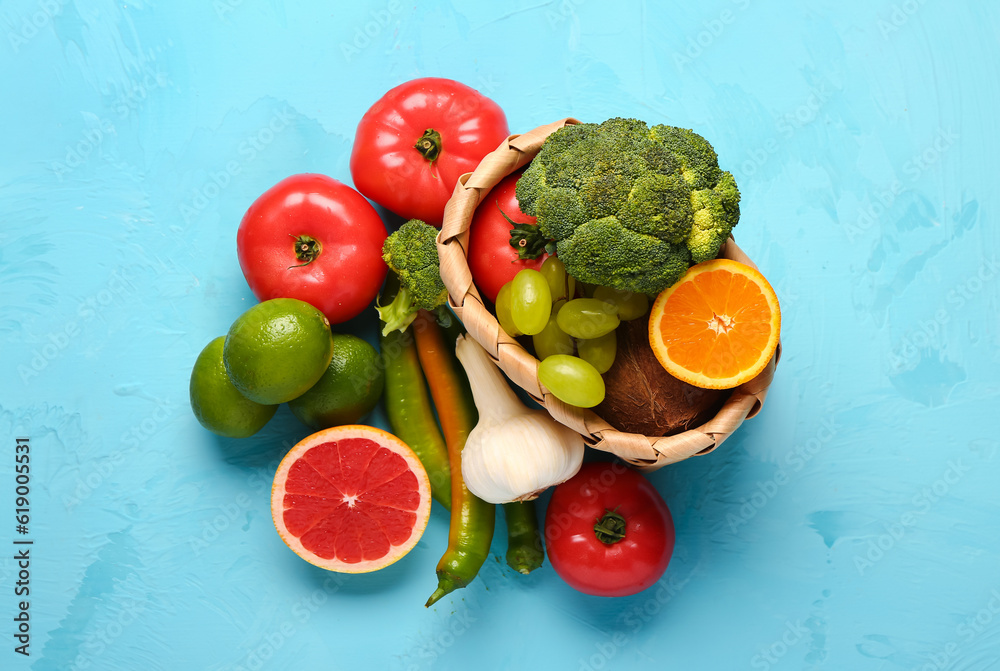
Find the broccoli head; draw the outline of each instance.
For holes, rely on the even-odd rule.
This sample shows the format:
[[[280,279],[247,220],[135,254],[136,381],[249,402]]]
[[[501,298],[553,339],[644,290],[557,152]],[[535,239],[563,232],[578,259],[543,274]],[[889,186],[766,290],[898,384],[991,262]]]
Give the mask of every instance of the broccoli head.
[[[419,310],[438,311],[446,305],[448,294],[440,275],[440,264],[436,244],[438,229],[419,220],[413,219],[406,222],[396,231],[388,236],[383,246],[383,258],[392,273],[398,277],[399,289],[392,301],[387,305],[378,305],[377,309],[383,324],[383,336],[394,330],[404,330],[411,324]]]
[[[536,217],[540,232],[556,242],[557,253],[571,275],[582,281],[632,291],[655,294],[675,283],[691,264],[716,257],[739,218],[740,195],[733,176],[719,168],[717,154],[707,140],[690,130],[663,125],[650,127],[640,120],[615,118],[600,124],[571,124],[551,134],[517,183],[516,193],[522,212]]]

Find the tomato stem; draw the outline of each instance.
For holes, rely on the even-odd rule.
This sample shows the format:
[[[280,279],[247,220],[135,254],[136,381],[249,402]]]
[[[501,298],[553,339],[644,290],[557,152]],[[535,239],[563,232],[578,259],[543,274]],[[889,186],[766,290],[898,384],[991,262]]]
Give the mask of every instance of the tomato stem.
[[[426,129],[423,134],[417,141],[414,147],[424,158],[431,162],[437,159],[440,154],[442,147],[442,139],[440,133],[433,129]]]
[[[555,254],[555,242],[542,234],[538,225],[526,222],[515,222],[507,215],[496,200],[497,207],[501,214],[511,226],[509,244],[517,253],[520,260],[528,260],[537,258],[543,253]]]
[[[605,514],[598,520],[594,527],[594,531],[598,540],[607,545],[611,545],[625,539],[626,523],[624,517],[617,513],[617,508],[614,510],[605,510]]]
[[[295,239],[294,248],[296,258],[303,263],[289,267],[289,269],[308,265],[319,257],[323,247],[319,241],[306,234],[298,235],[288,234]]]

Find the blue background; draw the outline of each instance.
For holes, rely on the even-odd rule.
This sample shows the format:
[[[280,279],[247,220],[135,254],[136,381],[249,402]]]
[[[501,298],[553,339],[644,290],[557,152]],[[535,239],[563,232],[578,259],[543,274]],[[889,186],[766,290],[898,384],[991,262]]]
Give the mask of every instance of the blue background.
[[[33,447],[31,658],[13,653],[14,563],[6,548],[0,561],[0,667],[20,669],[552,668],[557,669],[988,669],[1000,652],[1000,507],[998,503],[998,234],[995,226],[1000,7],[986,0],[949,3],[915,0],[776,2],[753,0],[608,4],[589,0],[508,3],[372,2],[8,0],[0,8],[0,134],[0,352],[0,543],[13,547],[13,437],[30,435]],[[278,458],[305,433],[286,408],[253,440],[219,440],[198,426],[187,403],[188,374],[198,351],[253,302],[234,255],[236,225],[253,198],[288,174],[315,170],[349,182],[348,157],[356,124],[365,110],[388,88],[415,76],[450,76],[499,101],[516,133],[569,115],[591,122],[626,115],[693,128],[710,139],[744,193],[737,240],[770,278],[782,301],[784,355],[764,411],[715,452],[651,474],[676,516],[678,548],[662,584],[633,598],[601,599],[574,593],[547,566],[525,578],[504,566],[502,533],[478,581],[425,610],[447,533],[447,518],[437,509],[417,549],[386,571],[342,578],[302,562],[282,544],[270,521],[268,488]],[[374,321],[365,317],[349,328],[372,338]]]

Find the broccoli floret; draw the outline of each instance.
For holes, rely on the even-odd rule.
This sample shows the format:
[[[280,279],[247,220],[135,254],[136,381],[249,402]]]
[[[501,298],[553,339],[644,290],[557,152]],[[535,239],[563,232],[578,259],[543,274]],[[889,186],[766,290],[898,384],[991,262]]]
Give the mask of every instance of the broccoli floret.
[[[623,225],[632,231],[649,233],[660,239],[676,244],[680,243],[686,239],[692,229],[694,211],[690,191],[686,184],[678,175],[670,174],[646,173],[635,181],[628,198],[618,217]]]
[[[545,168],[541,162],[531,162],[517,180],[515,192],[521,211],[525,214],[532,216],[536,215],[538,196],[549,189],[545,182]]]
[[[626,229],[615,216],[587,221],[577,229],[574,235],[557,243],[557,255],[568,268],[573,267],[576,279],[587,283],[598,284],[621,290],[655,295],[678,280],[689,267],[691,258],[684,244],[676,245],[658,238]]]
[[[575,169],[578,173],[583,173],[584,177],[580,179],[579,194],[590,218],[598,218],[614,215],[624,206],[635,181],[646,172],[646,167],[634,159],[634,154],[610,151],[611,143],[604,143],[597,150],[576,158]]]
[[[383,246],[383,259],[399,280],[400,287],[392,302],[384,306],[376,306],[383,324],[383,336],[394,330],[405,330],[414,320],[419,310],[438,311],[446,305],[448,294],[440,275],[440,264],[436,244],[437,229],[419,220],[411,219],[403,224],[397,231],[388,236]]]
[[[582,281],[627,290],[655,294],[672,285],[691,264],[715,257],[739,219],[739,193],[732,175],[719,169],[717,154],[707,140],[690,130],[660,124],[651,128],[640,120],[615,118],[602,123],[566,126],[549,136],[517,184],[516,192],[522,211],[536,217],[540,232],[556,242],[557,252],[570,274]]]
[[[687,246],[691,252],[692,259],[696,264],[714,258],[739,219],[739,193],[731,173],[725,172],[715,188],[695,191],[691,195],[691,202],[694,209],[693,226],[687,240]]]
[[[702,137],[691,130],[663,125],[656,125],[650,131],[651,138],[671,152],[678,160],[681,172],[686,182],[694,189],[710,188],[718,182],[721,176],[717,155],[712,146]]]
[[[541,232],[550,239],[562,239],[569,236],[577,227],[588,219],[587,212],[577,190],[568,188],[551,188],[543,191],[536,205],[535,211],[540,214],[540,220],[545,222],[544,226],[539,224]]]

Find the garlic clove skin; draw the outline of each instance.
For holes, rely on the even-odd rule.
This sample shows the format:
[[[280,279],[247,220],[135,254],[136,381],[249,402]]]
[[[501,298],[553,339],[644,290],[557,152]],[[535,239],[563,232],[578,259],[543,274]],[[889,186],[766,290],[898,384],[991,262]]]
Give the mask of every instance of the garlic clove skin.
[[[486,502],[498,504],[535,498],[548,487],[564,482],[577,473],[582,465],[585,448],[583,437],[575,431],[554,420],[544,410],[528,410],[508,418],[502,424],[480,423],[471,431],[462,454],[462,474],[466,485],[472,493]]]

